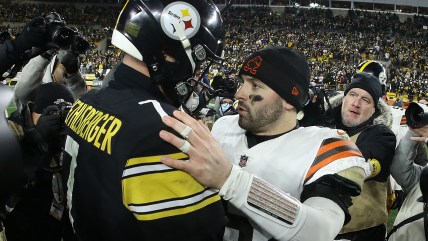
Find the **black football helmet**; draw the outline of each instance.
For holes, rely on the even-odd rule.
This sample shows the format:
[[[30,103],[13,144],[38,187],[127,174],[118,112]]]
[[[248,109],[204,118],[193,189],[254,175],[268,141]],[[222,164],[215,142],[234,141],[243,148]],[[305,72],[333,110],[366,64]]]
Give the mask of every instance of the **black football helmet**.
[[[165,0],[128,0],[124,6],[118,18],[112,37],[112,44],[133,57],[147,64],[151,78],[163,87],[165,93],[177,106],[181,105],[192,91],[189,79],[193,77],[200,65],[205,62],[221,62],[224,45],[224,36],[225,32],[220,12],[214,3],[210,0],[187,0],[183,1]],[[175,62],[165,61],[165,53],[175,58]]]
[[[357,67],[357,72],[365,72],[370,73],[377,77],[380,81],[382,86],[382,91],[385,95],[386,90],[387,76],[387,72],[385,66],[380,63],[376,61],[368,60],[361,62]]]

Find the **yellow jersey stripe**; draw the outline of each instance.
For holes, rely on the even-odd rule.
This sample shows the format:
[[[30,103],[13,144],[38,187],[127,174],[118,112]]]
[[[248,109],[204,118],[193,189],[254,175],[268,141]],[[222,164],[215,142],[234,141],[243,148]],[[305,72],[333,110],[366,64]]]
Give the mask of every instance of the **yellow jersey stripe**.
[[[143,221],[152,220],[174,216],[186,214],[192,212],[193,212],[220,200],[220,198],[218,195],[214,194],[213,196],[206,198],[208,199],[203,199],[202,202],[196,203],[190,206],[185,207],[181,207],[169,210],[162,211],[151,213],[146,213],[142,214],[138,213],[134,213],[134,216],[139,220],[145,220]]]
[[[197,182],[189,175],[181,171],[170,171],[172,172],[151,173],[151,174],[135,176],[128,178],[122,180],[123,194],[123,200],[125,204],[145,204],[173,199],[179,197],[186,197],[202,192],[205,188]]]

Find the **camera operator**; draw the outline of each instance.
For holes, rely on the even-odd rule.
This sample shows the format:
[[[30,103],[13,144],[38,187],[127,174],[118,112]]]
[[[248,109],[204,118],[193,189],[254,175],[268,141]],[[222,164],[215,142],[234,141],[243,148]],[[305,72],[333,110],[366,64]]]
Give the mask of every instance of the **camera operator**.
[[[225,77],[218,75],[214,77],[211,86],[215,91],[214,95],[216,96],[214,103],[214,108],[217,114],[217,119],[225,115],[232,115],[237,113],[234,106],[235,98],[234,96],[237,91],[240,84],[240,79],[234,74],[236,73],[231,73]]]
[[[64,84],[72,93],[75,99],[80,98],[86,91],[86,83],[78,68],[80,64],[79,56],[74,53],[70,50],[60,50],[57,55],[54,50],[49,50],[44,53],[31,59],[24,67],[20,78],[15,87],[15,100],[17,108],[19,109],[29,101],[34,100],[35,90],[41,84],[53,82]]]
[[[299,121],[299,125],[304,126],[313,126],[322,123],[326,109],[327,105],[330,105],[329,99],[328,95],[326,91],[322,86],[318,85],[314,82],[310,82],[308,99],[303,108],[303,113],[304,113],[303,117]]]
[[[6,237],[9,241],[50,240],[60,241],[67,229],[70,233],[65,236],[73,237],[70,224],[65,209],[65,202],[61,179],[61,154],[65,140],[64,120],[68,110],[74,100],[72,94],[64,85],[56,83],[49,83],[40,86],[36,91],[35,103],[30,102],[20,111],[14,111],[8,119],[9,125],[20,142],[23,156],[23,167],[18,177],[20,184],[18,188],[6,202],[7,208],[4,222]]]
[[[56,30],[51,33],[51,41],[44,45],[50,47],[48,50],[33,58],[26,64],[22,70],[22,74],[15,88],[15,100],[18,110],[29,101],[34,100],[35,90],[38,86],[45,83],[56,82],[66,85],[76,99],[80,98],[83,94],[87,92],[87,88],[86,83],[82,75],[79,71],[80,63],[80,59],[79,55],[85,52],[89,47],[89,43],[78,35],[77,31],[65,26],[65,22],[57,13],[51,13],[45,16],[47,22]],[[64,34],[69,37],[61,36]]]
[[[389,240],[395,241],[404,240],[425,241],[427,236],[424,226],[426,221],[426,212],[423,207],[427,201],[426,198],[420,199],[421,196],[425,196],[427,192],[420,183],[427,177],[420,177],[423,171],[423,167],[415,163],[417,156],[419,143],[426,145],[428,138],[428,126],[426,122],[421,125],[416,125],[407,119],[409,125],[408,130],[402,138],[396,150],[390,169],[391,175],[402,188],[406,196],[399,212],[396,217],[393,228],[388,235]],[[411,106],[406,111],[406,116],[408,116]]]

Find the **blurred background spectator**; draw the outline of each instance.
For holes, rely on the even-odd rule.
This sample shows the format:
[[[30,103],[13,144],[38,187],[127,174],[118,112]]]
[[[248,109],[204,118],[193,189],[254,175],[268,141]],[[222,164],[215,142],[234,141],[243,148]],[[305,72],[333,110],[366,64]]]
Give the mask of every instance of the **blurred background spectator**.
[[[381,61],[389,70],[388,91],[406,99],[410,97],[415,101],[426,97],[428,86],[428,74],[426,70],[427,36],[428,17],[424,15],[414,14],[427,12],[428,7],[417,7],[388,4],[368,4],[319,0],[315,5],[310,1],[299,1],[299,5],[287,0],[234,0],[234,5],[223,14],[227,29],[227,43],[225,55],[227,62],[220,66],[212,66],[208,75],[211,80],[217,74],[226,75],[239,69],[239,64],[248,53],[271,44],[296,48],[305,53],[311,65],[312,81],[336,90],[343,90],[343,85],[347,84],[357,64],[366,59]],[[109,71],[120,59],[120,52],[110,44],[110,36],[115,23],[114,15],[119,11],[125,1],[101,0],[83,0],[64,3],[55,1],[32,1],[22,3],[18,1],[0,1],[0,30],[13,36],[20,31],[23,24],[32,18],[53,11],[63,16],[69,26],[75,26],[91,44],[91,50],[81,56],[80,72],[89,80],[102,80]],[[215,0],[219,5],[220,9],[225,6],[227,0]],[[326,8],[329,4],[336,9]],[[413,14],[403,14],[411,11]]]

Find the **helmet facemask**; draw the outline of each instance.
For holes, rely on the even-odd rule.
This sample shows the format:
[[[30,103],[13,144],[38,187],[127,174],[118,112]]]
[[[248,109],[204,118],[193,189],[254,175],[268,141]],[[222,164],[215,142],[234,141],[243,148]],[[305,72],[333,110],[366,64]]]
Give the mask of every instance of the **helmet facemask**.
[[[197,50],[192,52],[191,58],[195,65],[191,65],[191,61],[187,61],[186,56],[177,57],[182,60],[173,62],[164,59],[166,58],[164,57],[150,66],[149,70],[151,77],[157,84],[161,86],[164,94],[172,103],[176,107],[182,106],[185,111],[190,114],[195,114],[206,105],[206,102],[204,93],[208,93],[208,96],[212,95],[215,91],[208,85],[204,83],[202,79],[204,75],[208,70],[212,63],[219,63],[219,58],[214,59],[207,57],[207,56],[204,46],[198,45],[193,49]],[[197,75],[197,71],[201,71],[201,74]]]
[[[139,0],[130,0],[125,6],[118,20],[112,39],[112,43],[125,52],[138,59],[145,62],[148,67],[151,79],[161,86],[165,96],[177,107],[186,103],[200,87],[201,79],[195,80],[194,75],[203,62],[221,61],[221,55],[224,45],[224,30],[220,13],[215,5],[209,0],[192,0],[182,1],[160,0],[145,1]],[[173,57],[175,62],[165,61],[165,55]]]

